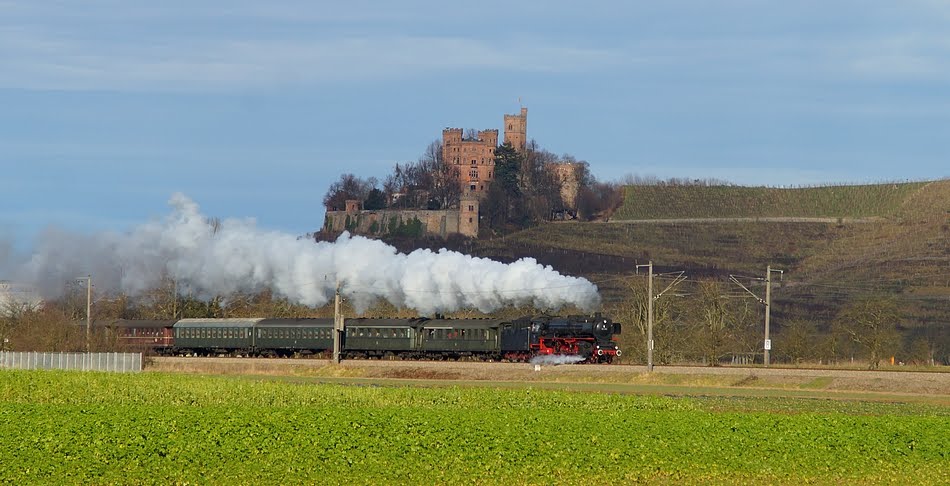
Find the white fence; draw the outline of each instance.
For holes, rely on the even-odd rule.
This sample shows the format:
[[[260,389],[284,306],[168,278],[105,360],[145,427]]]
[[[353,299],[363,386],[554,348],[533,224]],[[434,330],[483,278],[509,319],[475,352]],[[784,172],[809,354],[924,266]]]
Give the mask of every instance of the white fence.
[[[53,369],[95,371],[128,372],[142,372],[142,353],[65,353],[43,352],[18,352],[0,351],[0,369]]]

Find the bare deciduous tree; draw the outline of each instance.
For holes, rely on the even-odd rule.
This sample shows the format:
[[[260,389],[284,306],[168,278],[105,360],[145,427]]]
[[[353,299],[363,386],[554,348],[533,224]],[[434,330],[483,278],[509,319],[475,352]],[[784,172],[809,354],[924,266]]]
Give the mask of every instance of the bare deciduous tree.
[[[898,308],[894,300],[881,296],[869,298],[863,298],[853,302],[838,314],[836,322],[841,330],[866,352],[869,363],[869,368],[875,369],[880,365],[880,361],[898,349],[900,337],[897,331],[897,324],[899,320]]]
[[[324,197],[323,202],[327,210],[341,210],[345,209],[345,201],[353,199],[361,201],[365,200],[373,188],[378,184],[376,178],[363,179],[351,174],[343,174],[338,181],[334,182],[330,187]]]

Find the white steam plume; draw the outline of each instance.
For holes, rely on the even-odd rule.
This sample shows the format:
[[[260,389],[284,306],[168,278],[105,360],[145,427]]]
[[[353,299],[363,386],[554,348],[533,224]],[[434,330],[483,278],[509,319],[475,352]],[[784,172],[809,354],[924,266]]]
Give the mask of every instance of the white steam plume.
[[[542,365],[553,365],[574,364],[585,360],[585,357],[577,355],[539,355],[534,357],[530,361],[531,364]]]
[[[180,193],[170,199],[173,212],[163,220],[147,223],[124,234],[111,233],[83,236],[50,229],[29,261],[18,271],[17,280],[33,283],[46,296],[59,294],[67,281],[90,273],[98,290],[136,295],[157,285],[164,275],[178,280],[179,287],[203,297],[269,290],[294,302],[319,307],[331,300],[338,281],[343,293],[360,312],[381,298],[399,307],[412,308],[425,315],[470,307],[487,313],[507,304],[532,304],[538,308],[554,310],[572,304],[584,310],[594,310],[600,303],[597,287],[585,279],[562,275],[528,257],[508,264],[448,251],[417,250],[404,255],[382,242],[344,233],[337,241],[316,243],[283,233],[259,229],[253,220],[226,219],[214,229],[195,203]]]

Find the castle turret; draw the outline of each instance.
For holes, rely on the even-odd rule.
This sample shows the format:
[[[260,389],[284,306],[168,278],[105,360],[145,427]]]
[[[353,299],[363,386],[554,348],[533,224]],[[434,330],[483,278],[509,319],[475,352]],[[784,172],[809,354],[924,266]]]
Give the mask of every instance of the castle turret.
[[[459,212],[459,233],[474,238],[478,236],[478,232],[479,222],[478,218],[479,208],[479,198],[474,194],[466,194],[461,197]]]
[[[520,115],[504,115],[504,141],[509,144],[517,151],[522,153],[525,151],[527,139],[526,131],[527,115],[527,108],[522,107],[520,111]]]

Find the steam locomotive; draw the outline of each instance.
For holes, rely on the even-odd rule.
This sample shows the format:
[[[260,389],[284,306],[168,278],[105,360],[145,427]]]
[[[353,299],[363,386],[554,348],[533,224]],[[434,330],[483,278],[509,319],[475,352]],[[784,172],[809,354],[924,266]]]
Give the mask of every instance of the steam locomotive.
[[[396,359],[454,359],[526,361],[538,356],[570,355],[591,363],[609,363],[622,354],[615,337],[621,332],[621,325],[600,314],[589,316],[547,316],[523,317],[515,320],[422,318],[406,319],[348,318],[344,320],[341,355],[345,359],[375,358]],[[136,320],[117,320],[108,325],[120,347],[162,355],[306,356],[327,354],[333,347],[333,318],[288,319],[250,318],[226,319]]]

